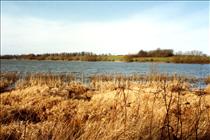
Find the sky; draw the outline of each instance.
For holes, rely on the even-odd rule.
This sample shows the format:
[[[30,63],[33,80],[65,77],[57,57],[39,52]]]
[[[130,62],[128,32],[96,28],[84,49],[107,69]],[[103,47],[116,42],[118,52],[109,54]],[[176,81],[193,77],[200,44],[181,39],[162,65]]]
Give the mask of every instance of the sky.
[[[165,49],[172,49],[176,52],[180,51],[185,52],[185,51],[198,50],[210,55],[210,8],[209,10],[210,2],[206,1],[164,1],[97,1],[32,1],[1,1],[1,54],[25,54],[32,53],[36,54],[49,53],[74,52],[82,52],[80,51],[92,52],[98,54],[131,54],[136,53],[140,50],[153,50],[158,48]]]

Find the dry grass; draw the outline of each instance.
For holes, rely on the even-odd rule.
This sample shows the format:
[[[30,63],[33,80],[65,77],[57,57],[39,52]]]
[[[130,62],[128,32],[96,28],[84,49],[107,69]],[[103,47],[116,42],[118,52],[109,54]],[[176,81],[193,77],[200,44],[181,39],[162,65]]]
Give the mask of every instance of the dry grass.
[[[121,77],[114,80],[92,80],[92,83],[88,87],[80,83],[72,81],[65,82],[65,84],[57,79],[47,76],[44,78],[34,78],[30,77],[23,82],[24,89],[20,84],[12,91],[0,94],[1,101],[0,108],[0,125],[1,123],[0,139],[51,139],[60,140],[67,139],[71,140],[76,139],[87,139],[91,140],[98,139],[110,140],[125,139],[201,139],[206,139],[210,137],[210,95],[196,92],[190,90],[189,84],[177,78],[173,78],[171,81],[163,79],[139,82]]]
[[[0,75],[0,93],[5,91],[6,89],[17,81],[19,77],[19,74],[16,72],[3,72],[5,73],[1,72]]]
[[[208,94],[210,94],[210,84],[208,84],[205,89],[205,92]]]
[[[29,73],[27,74],[26,74],[23,78],[18,81],[18,83],[16,83],[16,87],[21,88],[32,86],[41,85],[48,85],[50,87],[57,87],[63,85],[72,81],[74,81],[75,78],[74,75],[70,73],[71,74],[62,74],[46,73],[38,73],[32,74],[34,73]]]

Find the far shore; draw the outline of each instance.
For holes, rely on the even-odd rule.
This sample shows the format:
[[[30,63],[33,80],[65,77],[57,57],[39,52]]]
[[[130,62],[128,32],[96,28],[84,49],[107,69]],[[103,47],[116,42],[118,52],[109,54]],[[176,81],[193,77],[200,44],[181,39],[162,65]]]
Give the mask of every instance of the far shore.
[[[91,52],[73,52],[69,53],[65,52],[61,53],[55,53],[35,54],[31,54],[11,55],[0,55],[0,59],[16,59],[21,60],[19,59],[30,60],[50,60],[81,61],[89,61],[93,62],[97,61],[101,61],[122,62],[148,62],[169,63],[181,63],[202,64],[210,64],[210,56],[199,51],[195,51],[183,52],[176,53],[171,49],[163,49],[157,48],[159,49],[148,51],[140,50],[138,53],[134,54],[123,54],[119,55],[107,54],[95,54]]]
[[[132,60],[128,60],[130,61],[124,59],[123,56],[117,56],[113,59],[101,60],[76,60],[60,59],[21,59],[17,58],[19,59],[13,58],[1,58],[0,60],[15,60],[19,61],[19,60],[36,61],[58,61],[81,62],[113,62],[126,63],[130,63],[134,62],[139,63],[164,63],[181,64],[210,64],[210,58],[209,56],[207,61],[199,61],[193,62],[193,60],[191,61],[185,61],[175,62],[173,61],[174,57],[146,57],[136,58],[132,58]]]

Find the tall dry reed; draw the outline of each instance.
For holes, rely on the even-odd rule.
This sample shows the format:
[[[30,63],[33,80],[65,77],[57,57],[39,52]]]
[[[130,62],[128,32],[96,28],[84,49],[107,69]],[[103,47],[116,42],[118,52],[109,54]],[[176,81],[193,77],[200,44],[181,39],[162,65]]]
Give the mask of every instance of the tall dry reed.
[[[93,77],[89,86],[77,82],[71,78],[65,81],[67,77],[63,78],[53,75],[44,75],[40,74],[36,75],[31,75],[22,80],[24,88],[22,88],[20,83],[15,90],[1,94],[0,115],[0,122],[1,126],[0,139],[53,139],[57,140],[64,139],[108,139],[170,139],[206,139],[210,137],[210,119],[210,95],[206,94],[203,90],[193,91],[185,79],[178,76],[173,76],[169,78],[157,76],[157,78],[152,77],[148,77],[143,80],[141,76],[106,75]]]

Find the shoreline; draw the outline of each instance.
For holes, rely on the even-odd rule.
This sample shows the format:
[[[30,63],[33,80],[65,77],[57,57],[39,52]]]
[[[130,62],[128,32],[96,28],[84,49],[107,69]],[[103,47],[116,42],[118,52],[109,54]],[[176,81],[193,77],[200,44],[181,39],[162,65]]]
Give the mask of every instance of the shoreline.
[[[48,83],[48,80],[56,83],[60,82],[64,82],[59,84],[65,84],[69,82],[80,82],[80,83],[88,85],[94,82],[106,81],[107,82],[115,82],[119,80],[123,82],[131,82],[144,83],[149,81],[150,82],[161,82],[165,81],[166,82],[170,82],[177,79],[181,80],[183,82],[187,82],[191,88],[189,89],[204,89],[209,83],[210,85],[210,75],[206,75],[208,76],[202,78],[191,76],[175,74],[158,73],[136,74],[131,74],[125,75],[127,74],[113,73],[99,74],[87,75],[83,74],[85,73],[71,72],[66,73],[54,72],[42,72],[36,73],[38,72],[23,73],[25,74],[18,72],[1,72],[1,79],[0,86],[1,92],[14,90],[17,84],[24,81],[27,83],[33,82],[37,83],[41,82],[42,83]]]
[[[210,64],[210,62],[206,63],[186,63],[188,62],[184,63],[185,62],[181,63],[170,62],[160,61],[134,61],[130,62],[117,60],[115,61],[108,60],[104,61],[94,61],[78,60],[44,60],[28,59],[0,59],[0,61],[4,60],[19,61],[42,61],[46,62],[49,61],[64,62],[108,62],[123,63],[148,63],[163,64],[195,64],[206,65]]]

